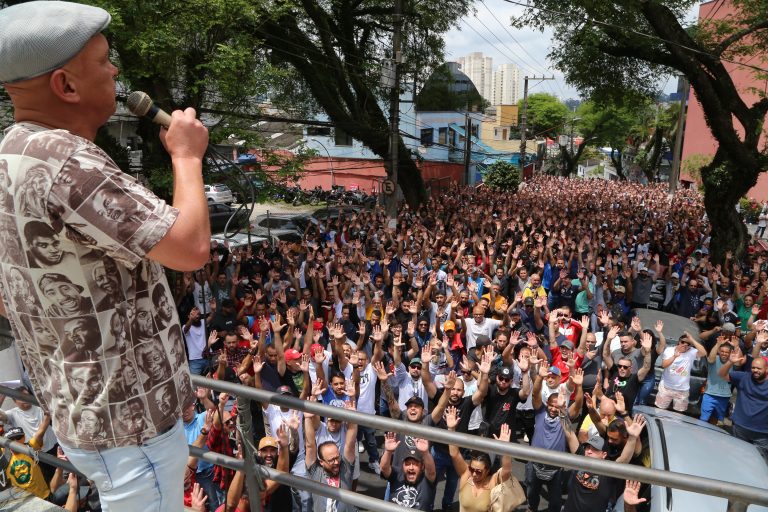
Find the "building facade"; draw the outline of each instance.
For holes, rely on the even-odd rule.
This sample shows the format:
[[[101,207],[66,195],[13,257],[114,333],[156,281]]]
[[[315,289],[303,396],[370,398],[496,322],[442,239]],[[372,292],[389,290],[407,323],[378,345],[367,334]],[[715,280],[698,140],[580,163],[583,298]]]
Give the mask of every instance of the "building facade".
[[[501,64],[497,70],[493,72],[493,90],[491,103],[494,105],[513,105],[517,104],[521,96],[521,85],[520,87],[521,76],[520,69],[514,64]]]
[[[463,57],[459,57],[457,61],[462,72],[470,78],[483,98],[490,102],[493,102],[493,59],[490,57],[484,57],[482,52],[474,52]]]

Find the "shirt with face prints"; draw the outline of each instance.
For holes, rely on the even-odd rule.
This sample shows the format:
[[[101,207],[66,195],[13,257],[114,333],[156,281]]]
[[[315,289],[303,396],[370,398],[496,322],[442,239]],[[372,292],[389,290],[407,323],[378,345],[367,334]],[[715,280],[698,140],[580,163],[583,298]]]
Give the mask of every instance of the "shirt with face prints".
[[[19,123],[8,128],[0,145],[0,167],[7,168],[6,188],[13,208],[0,210],[0,291],[21,357],[43,409],[52,413],[54,433],[62,445],[89,450],[140,444],[175,425],[182,409],[194,399],[184,352],[183,339],[172,295],[161,264],[147,259],[146,254],[162,239],[178,217],[179,212],[118,168],[109,156],[91,142],[63,130],[52,130],[29,123]]]

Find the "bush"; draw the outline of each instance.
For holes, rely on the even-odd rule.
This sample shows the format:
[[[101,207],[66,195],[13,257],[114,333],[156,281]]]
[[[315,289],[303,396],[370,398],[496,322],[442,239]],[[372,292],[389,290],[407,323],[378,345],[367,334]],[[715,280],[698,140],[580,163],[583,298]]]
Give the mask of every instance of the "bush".
[[[747,222],[752,223],[757,223],[760,214],[762,210],[762,205],[758,202],[748,198],[742,197],[739,201],[740,208],[742,216]]]
[[[521,181],[521,177],[520,170],[515,166],[508,162],[498,161],[489,166],[482,172],[484,184],[493,190],[516,193]]]

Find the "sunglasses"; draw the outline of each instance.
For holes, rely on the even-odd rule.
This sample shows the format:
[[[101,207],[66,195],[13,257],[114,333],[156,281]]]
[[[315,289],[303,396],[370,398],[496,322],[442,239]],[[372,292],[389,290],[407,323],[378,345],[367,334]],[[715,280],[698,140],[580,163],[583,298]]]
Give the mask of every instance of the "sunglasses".
[[[617,367],[623,369],[627,369],[631,368],[631,365],[627,365],[617,364]]]
[[[408,366],[412,369],[421,369],[422,367],[421,365],[416,364]]]
[[[468,470],[471,474],[477,474],[477,475],[481,474],[486,470],[483,468],[474,468],[470,466],[469,465]]]
[[[465,375],[471,375],[472,372],[471,371],[463,370],[460,372]]]
[[[511,380],[511,378],[504,377],[498,376],[497,375],[497,379],[502,382],[510,382]]]

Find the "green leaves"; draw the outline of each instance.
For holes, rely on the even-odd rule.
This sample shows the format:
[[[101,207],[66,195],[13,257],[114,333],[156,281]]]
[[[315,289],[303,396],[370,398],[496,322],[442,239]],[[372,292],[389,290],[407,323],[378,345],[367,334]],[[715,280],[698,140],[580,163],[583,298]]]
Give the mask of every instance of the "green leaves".
[[[483,180],[484,184],[493,190],[498,191],[502,191],[512,193],[516,193],[521,181],[520,170],[515,166],[508,162],[502,161],[497,161],[490,165],[483,173]]]

